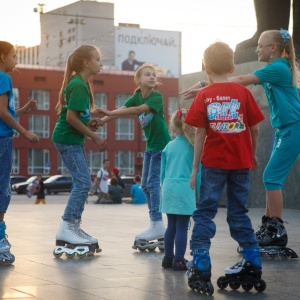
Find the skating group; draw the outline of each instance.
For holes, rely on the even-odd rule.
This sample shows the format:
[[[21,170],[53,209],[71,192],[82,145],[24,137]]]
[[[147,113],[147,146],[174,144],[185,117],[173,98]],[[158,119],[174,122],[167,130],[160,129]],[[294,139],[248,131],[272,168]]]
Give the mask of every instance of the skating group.
[[[92,255],[101,251],[97,239],[84,231],[81,227],[83,210],[90,188],[90,175],[84,148],[84,137],[90,137],[102,152],[107,148],[106,141],[96,133],[99,127],[119,117],[136,115],[143,129],[146,139],[141,186],[146,197],[149,210],[150,226],[135,237],[133,248],[142,251],[153,251],[157,248],[165,253],[161,267],[187,271],[188,285],[193,291],[211,295],[215,291],[211,279],[210,245],[216,231],[215,218],[223,188],[227,185],[227,220],[231,236],[238,244],[243,259],[232,267],[225,269],[225,276],[221,276],[217,282],[219,288],[237,289],[241,286],[246,292],[253,288],[260,293],[266,289],[266,283],[262,278],[261,254],[278,255],[282,257],[297,257],[296,253],[287,248],[287,235],[282,218],[282,185],[291,167],[300,153],[300,103],[297,90],[298,81],[293,41],[286,29],[264,31],[260,36],[256,52],[259,60],[268,64],[248,75],[232,77],[234,69],[234,52],[228,45],[222,42],[213,43],[204,51],[203,62],[207,78],[181,93],[184,99],[194,99],[190,107],[178,109],[172,114],[168,126],[164,116],[164,99],[158,88],[160,83],[157,77],[157,66],[145,62],[136,71],[134,77],[136,89],[122,107],[112,111],[96,107],[88,78],[101,72],[101,53],[97,47],[90,45],[81,45],[69,55],[56,109],[59,116],[51,138],[59,154],[73,178],[73,187],[56,236],[55,257],[59,258],[65,253],[68,257]],[[17,63],[16,51],[10,43],[0,41],[0,166],[0,261],[10,265],[14,260],[5,230],[4,215],[9,204],[11,195],[9,183],[11,168],[13,134],[17,131],[33,144],[39,141],[38,136],[22,127],[17,120],[16,116],[29,113],[37,108],[36,100],[31,100],[22,108],[15,110],[11,78],[7,73],[13,71]],[[266,193],[266,211],[259,231],[255,233],[248,215],[247,205],[250,182],[250,170],[258,167],[256,155],[259,131],[258,127],[264,116],[251,93],[245,86],[259,83],[264,89],[269,103],[271,124],[276,130],[274,146],[263,176]],[[194,221],[190,245],[192,260],[188,262],[184,257],[187,247],[188,229],[191,215]],[[162,213],[166,213],[168,224],[166,229],[163,223]]]

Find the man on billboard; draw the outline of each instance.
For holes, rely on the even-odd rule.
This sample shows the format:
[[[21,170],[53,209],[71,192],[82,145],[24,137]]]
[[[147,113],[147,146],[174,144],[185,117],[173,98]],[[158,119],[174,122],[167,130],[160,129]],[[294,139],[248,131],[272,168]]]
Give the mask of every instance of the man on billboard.
[[[122,63],[122,70],[131,71],[135,71],[138,67],[144,63],[144,62],[137,61],[135,58],[135,53],[132,49],[128,54],[128,58],[124,61]]]

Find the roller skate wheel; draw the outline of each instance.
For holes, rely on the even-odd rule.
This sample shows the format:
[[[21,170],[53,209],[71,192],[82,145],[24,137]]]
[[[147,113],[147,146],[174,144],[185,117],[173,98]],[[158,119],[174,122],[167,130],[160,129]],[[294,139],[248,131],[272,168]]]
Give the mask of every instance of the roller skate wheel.
[[[99,248],[97,250],[96,248],[96,253],[99,253],[103,251],[101,250],[103,249]]]
[[[66,256],[69,258],[73,258],[75,255],[75,253],[66,253]]]
[[[12,264],[15,260],[15,256],[12,254],[10,254],[10,258],[7,259],[7,258],[4,260],[6,264]]]
[[[206,292],[208,295],[212,295],[214,292],[214,288],[211,282],[207,282]]]
[[[264,280],[260,279],[258,283],[254,286],[255,290],[259,292],[263,292],[266,288],[266,282]]]
[[[138,247],[136,248],[141,252],[146,252],[146,249],[145,249]]]
[[[151,248],[147,248],[148,252],[155,252],[156,247],[152,248],[151,246]]]
[[[225,278],[227,277],[223,276],[221,277],[219,277],[217,281],[217,285],[220,289],[224,289],[229,285],[227,284],[229,283],[225,282]]]
[[[253,285],[245,282],[243,282],[242,285],[242,289],[246,291],[250,291],[253,287]]]
[[[240,287],[240,283],[238,282],[230,282],[229,285],[231,289],[236,290]]]
[[[55,251],[54,249],[53,254],[55,258],[60,258],[62,255],[62,253],[56,253],[56,249]]]
[[[87,256],[87,253],[77,253],[77,255],[79,258],[83,258]]]

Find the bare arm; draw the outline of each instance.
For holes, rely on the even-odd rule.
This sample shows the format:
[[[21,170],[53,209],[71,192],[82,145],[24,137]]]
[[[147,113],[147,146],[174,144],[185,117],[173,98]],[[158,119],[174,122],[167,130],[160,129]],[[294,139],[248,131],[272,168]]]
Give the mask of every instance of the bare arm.
[[[199,163],[200,163],[203,152],[204,140],[205,142],[206,134],[206,129],[201,127],[197,127],[196,130],[195,136],[194,153],[193,166],[191,175],[190,180],[190,185],[193,190],[195,187],[196,178],[198,171]]]
[[[252,74],[247,74],[249,75],[243,75],[232,77],[229,78],[229,81],[232,82],[238,83],[245,86],[253,84],[256,84],[261,82],[258,77]]]
[[[253,160],[254,165],[254,169],[257,169],[258,167],[258,162],[256,154],[257,146],[258,142],[258,138],[259,126],[258,124],[255,125],[250,127],[250,132],[252,144]]]
[[[91,138],[97,145],[100,151],[104,151],[106,148],[106,141],[100,137],[81,122],[78,118],[78,112],[76,111],[68,110],[67,113],[66,120],[70,125],[83,134]]]
[[[1,96],[0,94],[0,119],[1,119],[9,126],[14,129],[21,134],[28,140],[33,143],[38,142],[39,138],[37,135],[28,131],[24,128],[11,116],[7,110],[8,100],[8,98],[6,94],[2,94]]]
[[[100,108],[96,110],[100,113],[103,113],[108,116],[109,120],[112,120],[109,118],[114,117],[127,116],[134,115],[138,115],[151,109],[148,105],[144,104],[143,104],[139,106],[129,107],[130,108],[124,107],[124,106],[116,110],[110,111],[109,110]],[[101,120],[104,121],[104,118]]]

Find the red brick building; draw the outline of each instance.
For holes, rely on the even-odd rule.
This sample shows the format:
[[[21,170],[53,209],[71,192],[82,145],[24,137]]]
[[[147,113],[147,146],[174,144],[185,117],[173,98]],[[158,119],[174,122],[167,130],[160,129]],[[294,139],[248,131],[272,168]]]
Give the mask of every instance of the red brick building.
[[[50,174],[50,175],[68,173],[65,168],[51,140],[51,136],[57,119],[56,105],[63,78],[64,69],[57,67],[45,67],[21,65],[11,74],[14,88],[16,107],[21,107],[31,98],[38,100],[38,110],[29,115],[18,117],[22,126],[38,134],[40,138],[39,144],[32,144],[17,133],[14,143],[14,149],[13,174],[28,175],[33,175],[37,173]],[[99,135],[106,138],[108,145],[107,150],[101,154],[91,140],[86,139],[86,151],[91,173],[95,174],[101,166],[104,158],[109,158],[111,168],[117,167],[121,170],[121,174],[140,174],[142,169],[143,155],[145,144],[143,133],[136,117],[127,117],[114,120],[98,131]],[[96,105],[100,107],[106,107],[110,110],[120,107],[133,92],[135,88],[132,72],[116,71],[103,71],[101,74],[93,77],[93,87]],[[179,106],[178,95],[178,78],[161,77],[162,84],[158,89],[164,95],[166,119]]]

